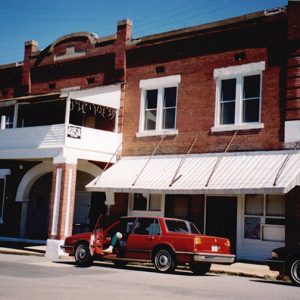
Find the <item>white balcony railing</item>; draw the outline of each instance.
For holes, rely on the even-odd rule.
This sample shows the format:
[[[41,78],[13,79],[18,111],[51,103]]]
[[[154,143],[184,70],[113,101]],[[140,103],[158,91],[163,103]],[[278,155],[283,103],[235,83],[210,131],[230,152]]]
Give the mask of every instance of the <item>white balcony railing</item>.
[[[100,159],[104,155],[104,162],[114,153],[120,142],[121,136],[117,133],[71,125],[59,124],[58,125],[42,126],[8,129],[0,130],[0,158],[30,158],[34,157],[38,158],[47,157],[55,157],[64,150],[64,154],[73,151],[73,156],[84,159]]]

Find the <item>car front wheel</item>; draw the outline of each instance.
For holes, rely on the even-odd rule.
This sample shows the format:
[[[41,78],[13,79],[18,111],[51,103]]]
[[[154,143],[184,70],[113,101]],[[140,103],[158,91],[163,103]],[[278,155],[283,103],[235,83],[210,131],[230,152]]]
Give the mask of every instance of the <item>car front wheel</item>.
[[[291,262],[289,270],[290,278],[294,284],[300,286],[300,258],[297,258]]]
[[[194,274],[199,275],[203,275],[209,271],[211,266],[211,264],[209,263],[200,263],[202,264],[198,263],[200,264],[190,264],[190,269]]]
[[[83,267],[87,267],[91,265],[93,261],[93,257],[91,255],[89,250],[89,246],[85,244],[80,244],[76,247],[75,254],[75,260],[78,266]]]
[[[161,272],[169,273],[174,271],[176,267],[176,265],[172,254],[168,250],[164,249],[161,249],[157,251],[154,257],[154,264],[156,269]]]

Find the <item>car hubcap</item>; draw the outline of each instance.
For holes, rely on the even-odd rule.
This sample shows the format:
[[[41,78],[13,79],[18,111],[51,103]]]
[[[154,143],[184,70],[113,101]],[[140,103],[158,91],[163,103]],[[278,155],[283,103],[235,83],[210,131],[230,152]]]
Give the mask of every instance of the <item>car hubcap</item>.
[[[294,280],[298,282],[299,284],[300,282],[300,260],[299,260],[295,262],[294,263],[292,267],[292,273]]]
[[[85,249],[81,247],[82,248],[78,249],[77,254],[79,255],[77,255],[80,260],[84,259],[86,256],[86,250]]]
[[[156,264],[158,269],[163,271],[168,270],[169,266],[170,268],[171,259],[169,253],[165,251],[162,251],[158,253],[156,257]]]

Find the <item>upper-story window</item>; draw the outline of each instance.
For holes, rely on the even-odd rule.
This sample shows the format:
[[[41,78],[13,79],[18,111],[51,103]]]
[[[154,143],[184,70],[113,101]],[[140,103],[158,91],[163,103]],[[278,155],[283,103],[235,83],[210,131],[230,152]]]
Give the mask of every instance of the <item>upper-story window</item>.
[[[260,62],[256,63],[253,63],[214,70],[214,76],[216,80],[216,104],[215,125],[212,129],[212,131],[216,131],[258,129],[263,128],[263,124],[261,123],[262,81],[262,72],[265,68],[265,62]]]
[[[178,85],[181,79],[180,75],[173,75],[175,76],[170,76],[144,80],[140,80],[141,96],[140,127],[137,136],[140,136],[177,134],[176,125],[176,116],[178,93]]]

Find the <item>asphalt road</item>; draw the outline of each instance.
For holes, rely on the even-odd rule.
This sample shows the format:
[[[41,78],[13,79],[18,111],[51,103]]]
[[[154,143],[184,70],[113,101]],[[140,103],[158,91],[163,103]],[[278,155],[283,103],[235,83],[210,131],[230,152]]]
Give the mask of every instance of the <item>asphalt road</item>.
[[[100,300],[104,299],[111,300],[120,299],[124,300],[147,299],[161,300],[166,299],[179,300],[188,299],[237,299],[241,300],[252,299],[286,299],[299,299],[300,289],[287,283],[270,281],[254,278],[232,276],[209,273],[205,276],[196,276],[186,270],[180,270],[173,274],[159,274],[153,268],[132,266],[123,269],[119,269],[108,263],[95,263],[91,268],[77,268],[71,260],[51,262],[42,257],[25,256],[0,254],[0,299],[10,300],[43,299],[48,300],[73,299],[95,299]]]

